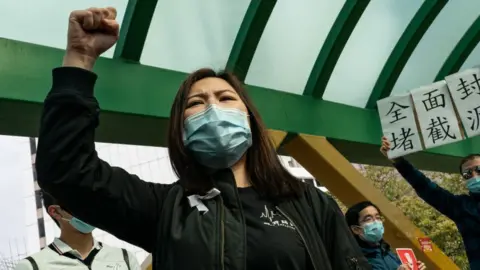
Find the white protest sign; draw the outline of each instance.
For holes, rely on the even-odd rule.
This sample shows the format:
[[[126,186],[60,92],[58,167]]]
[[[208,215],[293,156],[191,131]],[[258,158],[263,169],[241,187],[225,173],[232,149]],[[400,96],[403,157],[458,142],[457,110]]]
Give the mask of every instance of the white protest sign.
[[[401,96],[393,96],[377,101],[377,104],[381,122],[383,134],[390,140],[391,148],[387,154],[390,159],[396,158],[402,156],[415,152],[421,151],[422,147],[414,116],[413,105],[410,95],[405,95]]]
[[[473,68],[454,74],[450,75],[445,78],[450,92],[465,130],[468,137],[472,137],[480,134],[480,68]]]
[[[445,81],[440,81],[427,86],[420,87],[411,91],[412,96],[420,127],[426,149],[458,141],[463,139],[459,127],[453,104],[450,97],[447,85]]]

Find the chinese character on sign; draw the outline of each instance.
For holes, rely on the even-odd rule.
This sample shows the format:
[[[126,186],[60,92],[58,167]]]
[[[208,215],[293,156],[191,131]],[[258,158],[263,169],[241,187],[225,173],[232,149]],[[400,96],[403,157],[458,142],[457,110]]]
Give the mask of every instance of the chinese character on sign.
[[[474,93],[480,94],[480,78],[475,74],[476,73],[472,74],[473,79],[471,82],[467,82],[463,77],[459,78],[460,84],[459,82],[458,89],[455,90],[459,92],[460,92],[462,96],[461,99],[464,100]]]
[[[404,114],[403,117],[401,111],[407,108],[409,108],[409,106],[399,104],[393,101],[392,100],[390,109],[387,113],[386,116],[392,115],[391,116],[393,119],[393,121],[389,122],[392,124],[400,120],[407,118]]]
[[[480,106],[478,106],[470,110],[466,111],[472,116],[468,116],[467,119],[471,121],[470,130],[473,131],[478,131],[480,126]]]
[[[423,103],[426,111],[429,111],[436,108],[441,107],[445,108],[445,95],[440,93],[438,89],[435,89],[431,91],[424,94],[424,96],[428,97],[424,100],[422,100]]]
[[[401,96],[392,96],[378,101],[377,104],[382,127],[383,134],[390,140],[392,147],[387,154],[389,158],[394,158],[402,156],[422,150],[422,146],[420,140],[419,133],[416,125],[412,101],[410,95],[403,95]]]
[[[440,81],[427,86],[424,86],[416,89],[411,92],[415,107],[419,124],[425,147],[428,148],[434,147],[450,143],[463,139],[460,130],[455,110],[449,92],[446,81]]]
[[[450,126],[446,117],[436,117],[436,119],[432,118],[430,123],[427,129],[429,131],[428,136],[432,140],[434,144],[438,141],[440,140],[444,140],[448,138],[456,139],[456,138],[455,134],[451,134],[450,131]]]
[[[403,151],[412,150],[414,149],[413,141],[410,137],[414,136],[416,134],[412,132],[411,128],[404,128],[402,127],[399,133],[401,134],[397,136],[393,131],[391,134],[391,142],[393,146],[391,149],[394,150],[398,149],[402,149]]]
[[[480,118],[479,114],[480,96],[480,68],[473,68],[458,73],[447,76],[445,79],[447,83],[461,121],[468,137],[472,137],[480,134]]]

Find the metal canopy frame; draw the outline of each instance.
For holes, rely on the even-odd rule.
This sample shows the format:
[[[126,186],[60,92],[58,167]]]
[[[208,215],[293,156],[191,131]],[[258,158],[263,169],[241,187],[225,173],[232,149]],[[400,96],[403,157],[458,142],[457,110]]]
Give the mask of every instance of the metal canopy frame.
[[[323,100],[322,96],[337,62],[352,33],[370,1],[347,0],[338,15],[318,55],[302,95],[297,95],[251,85],[246,86],[269,128],[286,131],[292,134],[301,133],[324,136],[352,162],[372,164],[386,164],[378,150],[381,127],[375,107],[377,100],[388,96],[408,60],[425,33],[446,4],[447,0],[425,1],[412,19],[393,50],[373,88],[366,108],[359,108]],[[145,145],[165,146],[164,133],[168,121],[170,105],[181,81],[186,77],[185,73],[141,65],[139,61],[155,9],[157,1],[129,0],[113,59],[100,59],[94,68],[100,76],[95,93],[104,111],[97,138],[99,141]],[[49,71],[60,63],[64,52],[58,49],[0,38],[0,134],[28,136],[36,136],[41,106],[51,82]],[[225,67],[233,71],[244,80],[277,0],[251,0]],[[456,171],[455,161],[480,147],[480,138],[475,138],[418,153],[412,156],[420,168],[442,171]],[[446,60],[436,79],[457,71],[462,65],[480,40],[480,22],[478,18],[468,30]],[[317,117],[312,121],[311,116]]]
[[[271,14],[277,1],[275,0],[270,0],[266,1],[251,1],[242,22],[226,65],[226,69],[235,73],[240,80],[244,81],[260,40]]]
[[[480,41],[480,16],[475,21],[465,33],[461,39],[457,44],[448,57],[446,61],[445,61],[435,79],[435,81],[441,80],[446,76],[454,73],[458,71]]]
[[[407,62],[415,49],[426,32],[448,1],[449,0],[438,0],[436,1],[425,1],[415,15],[400,38],[386,62],[383,69],[380,74],[368,100],[366,108],[375,108],[377,100],[390,96],[394,86]]]
[[[303,93],[305,95],[310,95],[316,98],[322,98],[331,75],[340,56],[350,36],[366,8],[370,2],[370,0],[361,1],[353,0],[347,0],[338,15],[325,41],[315,62]]]
[[[147,36],[150,25],[158,0],[150,0],[146,1],[134,0],[129,0],[126,10],[122,25],[119,39],[117,42],[114,54],[114,58],[120,58],[130,60],[135,62],[139,62]]]

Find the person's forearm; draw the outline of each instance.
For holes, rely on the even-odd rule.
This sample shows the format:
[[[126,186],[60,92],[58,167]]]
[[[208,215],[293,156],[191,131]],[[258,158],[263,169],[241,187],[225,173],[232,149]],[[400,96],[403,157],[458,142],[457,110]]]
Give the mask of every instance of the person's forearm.
[[[84,69],[90,71],[92,70],[95,63],[96,59],[86,55],[72,51],[67,50],[64,57],[63,62],[63,66],[66,67],[75,67]]]
[[[393,164],[396,169],[411,186],[416,189],[422,189],[428,185],[431,181],[431,180],[418,170],[404,158],[398,158],[393,161]]]
[[[400,158],[393,164],[397,170],[403,177],[415,190],[420,197],[429,204],[450,218],[455,219],[458,215],[456,210],[458,201],[455,196],[455,195],[444,189],[439,186],[407,161],[407,160]]]

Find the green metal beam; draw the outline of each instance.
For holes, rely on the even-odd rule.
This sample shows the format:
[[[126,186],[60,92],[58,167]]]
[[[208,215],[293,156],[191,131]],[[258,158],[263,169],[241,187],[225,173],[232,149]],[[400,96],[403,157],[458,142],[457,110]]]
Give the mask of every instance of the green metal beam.
[[[150,24],[153,17],[156,6],[158,0],[129,0],[121,27],[119,40],[118,41],[114,53],[114,58],[120,58],[136,62],[139,62],[147,36]]]
[[[354,29],[369,3],[370,0],[359,1],[355,0],[347,0],[343,6],[334,23],[325,41],[315,62],[302,95],[308,95],[321,99],[327,86],[329,80],[337,62],[342,52]]]
[[[445,77],[458,71],[462,66],[468,57],[480,41],[480,17],[477,17],[473,24],[468,29],[452,51],[442,66],[440,70],[435,79],[435,81],[439,81],[444,79]]]
[[[95,67],[95,71],[99,76],[96,87],[96,96],[102,106],[101,123],[98,129],[96,139],[102,142],[122,143],[143,145],[166,146],[165,137],[171,104],[179,86],[188,74],[169,70],[146,66],[118,59],[100,58]],[[372,164],[387,164],[378,151],[381,129],[378,114],[375,110],[364,109],[312,98],[254,86],[247,86],[249,94],[258,108],[267,126],[272,129],[290,132],[325,136],[352,162]],[[51,84],[51,69],[61,64],[64,52],[63,50],[4,39],[0,39],[0,134],[23,136],[36,136],[42,104]],[[417,166],[426,169],[444,171],[456,171],[458,158],[480,148],[480,136],[462,142],[441,147],[414,155],[412,158],[418,157]],[[332,115],[344,121],[332,121]],[[315,121],[310,120],[315,116]]]
[[[375,108],[377,100],[382,99],[389,96],[403,69],[413,52],[428,29],[438,15],[449,0],[429,0],[423,2],[423,3],[405,30],[394,48],[382,70],[371,93],[366,106],[368,108]]]
[[[258,45],[264,30],[271,14],[277,1],[275,0],[251,0],[234,43],[225,69],[231,71],[237,75],[240,80],[244,81]]]

